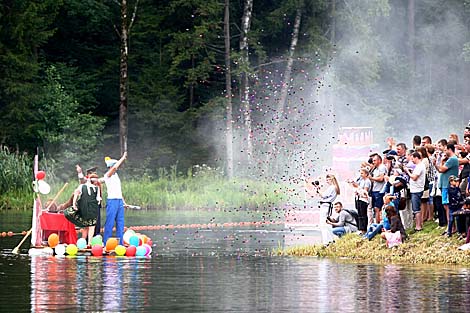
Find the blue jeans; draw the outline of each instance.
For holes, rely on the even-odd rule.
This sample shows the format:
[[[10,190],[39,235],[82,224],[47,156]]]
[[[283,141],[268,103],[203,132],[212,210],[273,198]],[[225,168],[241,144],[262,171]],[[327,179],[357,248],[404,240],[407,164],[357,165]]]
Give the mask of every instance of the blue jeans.
[[[449,217],[447,233],[449,237],[450,236],[452,235],[452,228],[454,220],[456,220],[456,217],[452,214],[455,212],[459,211],[459,209],[460,208],[456,207],[449,206]]]
[[[107,199],[106,208],[106,219],[104,227],[103,243],[106,244],[107,240],[112,236],[112,231],[116,221],[116,236],[119,240],[120,244],[123,245],[124,220],[124,205],[122,199]]]
[[[381,209],[384,203],[383,201],[384,193],[376,192],[378,191],[374,191],[371,193],[372,199],[372,206],[373,208],[377,208]]]
[[[364,236],[370,240],[382,231],[383,225],[382,223],[378,224],[377,223],[373,223],[368,227],[368,231],[367,232]]]
[[[412,210],[414,214],[416,213],[420,213],[421,207],[421,200],[423,193],[423,191],[419,192],[411,193],[411,198]]]
[[[345,227],[341,226],[337,227],[334,227],[332,230],[333,234],[339,237],[340,237],[346,233]]]

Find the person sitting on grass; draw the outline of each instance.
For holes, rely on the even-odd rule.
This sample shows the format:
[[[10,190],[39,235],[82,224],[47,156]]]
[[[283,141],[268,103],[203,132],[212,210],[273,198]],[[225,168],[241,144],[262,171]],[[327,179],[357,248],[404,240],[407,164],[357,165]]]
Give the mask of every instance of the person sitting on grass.
[[[384,231],[381,235],[382,238],[385,239],[389,248],[395,246],[404,242],[407,237],[407,235],[401,220],[393,206],[390,205],[385,208],[386,215],[389,220],[391,225],[391,229]]]
[[[382,223],[374,223],[369,226],[368,229],[367,233],[362,237],[369,240],[369,242],[373,238],[379,233],[383,231],[390,230],[391,227],[390,222],[387,216],[385,210],[388,205],[394,206],[394,203],[391,201],[395,199],[395,197],[389,194],[388,194],[383,197],[384,204],[382,207],[382,212],[381,214],[383,218],[381,222]]]
[[[332,218],[329,215],[327,218],[326,223],[333,226],[332,230],[333,234],[339,237],[347,233],[356,232],[358,229],[354,218],[348,211],[344,210],[341,202],[336,202],[334,205],[335,212],[338,214],[337,220]]]

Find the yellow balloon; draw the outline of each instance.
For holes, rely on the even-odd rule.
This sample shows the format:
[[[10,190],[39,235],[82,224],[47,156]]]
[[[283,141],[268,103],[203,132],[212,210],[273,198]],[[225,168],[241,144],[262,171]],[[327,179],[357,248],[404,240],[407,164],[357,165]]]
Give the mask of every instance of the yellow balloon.
[[[126,252],[126,248],[125,247],[121,245],[117,245],[115,248],[115,252],[117,256],[124,256]]]
[[[71,244],[67,245],[66,249],[66,253],[71,256],[73,256],[77,254],[78,250],[77,246],[74,244]]]

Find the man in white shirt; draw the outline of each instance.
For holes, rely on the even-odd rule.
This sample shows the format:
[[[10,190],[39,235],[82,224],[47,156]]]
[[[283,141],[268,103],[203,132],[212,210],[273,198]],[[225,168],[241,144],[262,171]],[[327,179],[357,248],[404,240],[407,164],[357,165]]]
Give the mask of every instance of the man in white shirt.
[[[104,227],[104,235],[103,239],[105,244],[112,235],[112,231],[115,223],[116,223],[116,237],[118,238],[121,245],[123,244],[124,220],[124,201],[121,188],[121,182],[117,172],[118,169],[127,157],[127,152],[124,152],[122,156],[119,160],[112,159],[108,157],[104,159],[108,170],[104,176],[104,177],[99,180],[105,182],[107,189],[106,212],[106,219]]]
[[[422,229],[421,202],[421,200],[424,190],[426,170],[424,163],[421,162],[421,154],[417,152],[413,152],[411,156],[412,161],[415,165],[415,167],[411,173],[410,169],[407,167],[404,168],[405,172],[409,175],[410,179],[409,185],[410,189],[411,197],[412,209],[415,219],[415,231],[421,231]]]

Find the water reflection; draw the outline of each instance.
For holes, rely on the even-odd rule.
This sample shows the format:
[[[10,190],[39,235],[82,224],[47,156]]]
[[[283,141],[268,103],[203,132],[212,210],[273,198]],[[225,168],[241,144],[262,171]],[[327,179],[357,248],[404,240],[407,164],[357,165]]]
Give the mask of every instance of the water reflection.
[[[142,290],[152,283],[146,273],[151,267],[151,262],[149,258],[104,257],[100,258],[81,256],[75,257],[31,257],[31,307],[33,312],[48,312],[52,310],[62,311],[70,309],[83,308],[93,311],[115,312],[133,310],[133,308],[144,308],[150,304],[149,292]]]
[[[31,257],[31,310],[35,312],[62,311],[92,311],[115,312],[136,311],[233,312],[385,312],[466,311],[470,300],[469,268],[421,266],[379,265],[343,262],[312,258],[254,257],[187,257],[159,257],[150,259],[103,257],[51,258]]]

